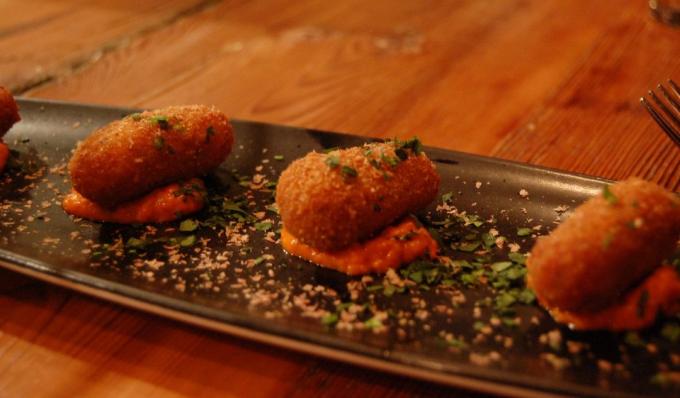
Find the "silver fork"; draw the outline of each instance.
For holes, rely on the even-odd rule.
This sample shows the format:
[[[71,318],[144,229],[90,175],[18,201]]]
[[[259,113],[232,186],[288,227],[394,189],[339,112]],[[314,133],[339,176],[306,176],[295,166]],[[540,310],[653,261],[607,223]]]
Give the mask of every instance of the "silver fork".
[[[665,99],[665,102],[658,97],[654,91],[649,90],[648,95],[654,102],[650,101],[643,97],[640,98],[641,104],[645,107],[652,117],[667,135],[680,147],[680,89],[676,83],[672,80],[668,78],[667,82],[671,89],[666,89],[662,84],[658,84],[657,88]]]

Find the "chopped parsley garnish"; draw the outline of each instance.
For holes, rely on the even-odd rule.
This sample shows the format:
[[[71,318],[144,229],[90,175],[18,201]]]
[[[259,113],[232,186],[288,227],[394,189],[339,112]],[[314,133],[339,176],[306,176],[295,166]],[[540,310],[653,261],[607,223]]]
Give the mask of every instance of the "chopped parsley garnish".
[[[206,130],[206,142],[209,142],[211,137],[215,135],[215,131],[213,127],[214,126],[208,126]]]
[[[273,223],[268,221],[263,221],[265,222],[259,222],[254,224],[254,228],[259,231],[267,232],[268,231],[273,227]]]
[[[522,237],[531,235],[533,229],[525,227],[520,227],[522,228],[517,228],[517,236],[518,236]]]
[[[161,136],[155,136],[154,139],[153,144],[156,149],[159,150],[163,149],[163,148],[165,144],[165,139]]]
[[[332,169],[339,167],[340,161],[337,155],[328,155],[325,161],[326,165],[327,165]]]
[[[605,185],[602,191],[602,194],[604,198],[610,205],[614,205],[618,202],[618,198],[611,192],[608,185]]]
[[[379,328],[383,326],[382,320],[375,316],[374,316],[364,322],[365,326],[370,329],[374,329]]]
[[[512,252],[508,254],[508,258],[512,261],[519,264],[524,265],[526,262],[526,255],[516,252]]]
[[[358,176],[358,172],[353,168],[348,166],[342,166],[341,169],[342,174],[346,177],[356,177]]]
[[[649,293],[647,290],[643,290],[643,291],[640,296],[637,303],[636,312],[638,318],[643,318],[645,314],[646,308],[649,298]]]
[[[158,126],[163,130],[167,130],[171,128],[170,123],[168,117],[164,115],[156,115],[151,117],[152,124],[153,123],[158,124]]]
[[[179,226],[179,231],[186,232],[191,232],[197,229],[199,225],[198,221],[191,219],[186,219],[181,222]]]
[[[395,153],[399,159],[404,160],[408,159],[409,153],[418,156],[422,151],[422,145],[420,141],[417,137],[414,137],[405,141],[401,141],[395,138],[392,142],[395,148]]]
[[[324,315],[321,319],[321,323],[328,326],[333,325],[338,322],[338,315],[335,313],[331,313]]]
[[[137,238],[132,237],[127,240],[126,245],[125,243],[126,248],[131,248],[135,249],[144,248],[147,244],[147,242]]]
[[[190,247],[194,245],[196,241],[196,239],[195,235],[190,235],[184,238],[179,242],[180,246],[185,247]]]
[[[635,347],[642,347],[646,345],[638,333],[634,332],[627,332],[624,336],[624,341],[627,345]]]
[[[478,249],[481,244],[481,242],[477,241],[475,242],[464,242],[457,245],[457,249],[464,252],[473,252]]]
[[[442,202],[445,203],[450,202],[453,196],[453,192],[449,192],[442,195]]]
[[[284,156],[282,155],[277,155],[273,156],[273,159],[279,161],[280,161],[284,160]]]
[[[664,338],[673,343],[677,343],[680,339],[680,324],[674,323],[668,323],[663,326],[661,330],[661,334]]]

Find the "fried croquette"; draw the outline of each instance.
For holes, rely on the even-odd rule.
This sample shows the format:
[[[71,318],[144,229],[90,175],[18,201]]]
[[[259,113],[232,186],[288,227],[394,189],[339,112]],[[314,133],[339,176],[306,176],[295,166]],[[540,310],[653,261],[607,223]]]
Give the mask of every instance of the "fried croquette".
[[[652,183],[636,178],[632,178],[605,188],[602,194],[593,197],[577,208],[571,216],[547,236],[539,238],[529,255],[527,281],[542,305],[550,309],[577,312],[590,312],[600,310],[617,302],[626,291],[656,269],[664,258],[672,254],[680,233],[680,201],[677,196]]]
[[[343,249],[354,243],[368,238],[384,227],[410,212],[417,211],[432,201],[438,192],[440,179],[434,165],[420,149],[420,142],[414,139],[405,142],[397,141],[369,144],[359,147],[332,151],[326,154],[313,152],[295,161],[281,174],[276,191],[276,200],[284,228],[303,243],[319,250],[330,251]]]
[[[7,131],[16,123],[21,120],[18,107],[11,93],[3,87],[0,87],[0,138],[2,138]]]
[[[225,115],[212,107],[194,105],[190,106],[174,106],[127,116],[121,120],[115,121],[97,130],[78,146],[69,164],[69,169],[74,189],[88,199],[104,207],[111,208],[145,194],[156,188],[173,182],[207,174],[222,163],[231,150],[234,138],[231,125]]]

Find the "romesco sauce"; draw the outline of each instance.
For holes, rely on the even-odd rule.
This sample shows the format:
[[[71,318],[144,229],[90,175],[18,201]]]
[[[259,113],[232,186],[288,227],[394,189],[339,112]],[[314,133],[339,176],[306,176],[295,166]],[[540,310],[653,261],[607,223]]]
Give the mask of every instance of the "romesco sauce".
[[[412,219],[408,218],[398,224],[385,228],[379,235],[367,241],[354,244],[344,249],[328,252],[317,250],[301,242],[284,228],[281,233],[281,243],[284,249],[289,253],[324,267],[329,268],[351,275],[356,275],[370,273],[383,273],[400,266],[426,254],[432,258],[436,257],[438,246],[436,242],[425,228],[418,226]]]
[[[147,223],[159,223],[172,221],[200,210],[204,206],[205,187],[201,179],[192,179],[182,183],[175,183],[159,188],[140,198],[124,203],[113,209],[109,209],[101,206],[84,197],[75,190],[68,194],[63,201],[62,206],[66,212],[75,216],[96,221],[109,222],[124,224]]]

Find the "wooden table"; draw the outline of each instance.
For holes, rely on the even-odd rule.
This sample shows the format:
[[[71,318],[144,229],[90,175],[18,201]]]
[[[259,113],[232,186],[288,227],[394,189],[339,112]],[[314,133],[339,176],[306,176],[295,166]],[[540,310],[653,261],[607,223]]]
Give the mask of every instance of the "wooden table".
[[[214,104],[233,117],[383,137],[419,135],[425,144],[616,179],[637,175],[677,191],[680,186],[680,150],[665,137],[638,104],[638,97],[667,76],[680,80],[680,30],[657,24],[648,14],[645,1],[444,0],[302,1],[279,0],[247,1],[152,0],[146,1],[48,1],[0,0],[0,83],[22,96],[130,106],[151,107],[187,103]],[[349,366],[258,344],[176,323],[0,271],[0,396],[104,397],[237,396],[471,396],[475,394]]]

